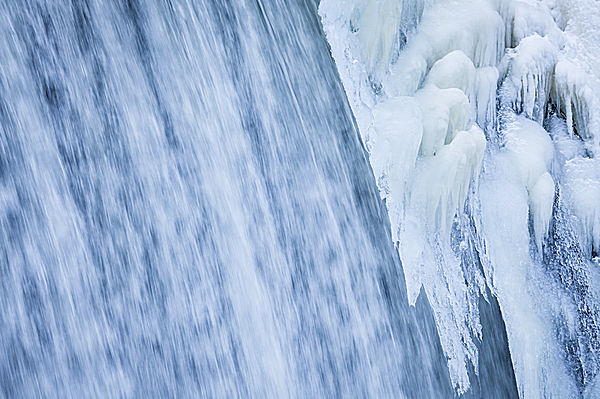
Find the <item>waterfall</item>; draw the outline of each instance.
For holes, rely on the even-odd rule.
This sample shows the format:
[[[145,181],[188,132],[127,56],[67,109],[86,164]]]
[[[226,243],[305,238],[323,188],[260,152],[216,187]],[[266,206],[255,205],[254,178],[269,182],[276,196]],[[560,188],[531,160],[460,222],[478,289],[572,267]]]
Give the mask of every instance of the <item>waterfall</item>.
[[[345,397],[443,398],[456,396],[428,296],[423,291],[410,307],[402,267],[389,230],[386,209],[381,199],[313,1],[197,1],[3,0],[0,11],[0,396],[8,398],[54,397],[58,398],[107,397],[308,398]],[[478,375],[472,372],[473,384],[501,398],[516,394],[503,321],[496,301],[481,303],[483,331],[497,337],[481,343]]]

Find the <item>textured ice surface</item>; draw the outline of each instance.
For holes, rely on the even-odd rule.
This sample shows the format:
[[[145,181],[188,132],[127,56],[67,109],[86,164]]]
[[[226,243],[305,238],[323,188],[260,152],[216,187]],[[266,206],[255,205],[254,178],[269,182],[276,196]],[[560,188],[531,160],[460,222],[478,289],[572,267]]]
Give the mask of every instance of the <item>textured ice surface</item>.
[[[409,192],[409,186],[423,135],[422,114],[419,104],[416,100],[410,97],[399,97],[377,104],[373,109],[373,119],[368,134],[367,147],[371,154],[371,163],[382,197],[386,200],[391,226],[399,226],[404,215]],[[397,229],[392,229],[392,239],[397,240]]]
[[[503,149],[498,156],[508,157],[506,165],[510,165],[510,169],[503,171],[506,176],[513,179],[515,184],[522,186],[527,194],[530,218],[532,219],[534,236],[537,248],[541,251],[543,241],[547,235],[554,201],[555,187],[553,179],[549,173],[554,154],[554,146],[547,132],[538,124],[522,116],[518,116],[506,123],[503,129]]]
[[[525,37],[512,52],[507,55],[508,59],[507,73],[502,86],[502,95],[506,98],[512,98],[512,109],[542,124],[546,112],[546,108],[549,98],[554,76],[554,70],[558,55],[558,50],[548,37],[541,37],[536,33],[531,36]]]
[[[577,218],[582,240],[582,246],[586,255],[590,257],[594,256],[598,257],[600,249],[600,162],[596,159],[581,157],[575,157],[566,161],[565,166],[565,193],[572,202],[574,214]]]
[[[598,253],[598,196],[599,108],[600,45],[600,10],[594,1],[447,0],[415,2],[411,17],[402,2],[324,0],[320,10],[331,49],[363,137],[371,137],[375,110],[404,102],[410,115],[405,124],[390,120],[394,127],[401,127],[411,148],[397,151],[368,146],[378,183],[387,201],[393,233],[404,267],[410,300],[414,302],[422,286],[431,301],[456,388],[461,393],[469,388],[468,362],[475,364],[477,349],[474,343],[480,331],[479,316],[472,304],[478,300],[467,287],[489,287],[498,300],[504,314],[519,391],[522,397],[576,397],[592,389],[600,358],[593,342],[600,316],[594,311],[598,296],[597,280],[586,280],[581,272],[593,266]],[[470,219],[484,281],[473,276],[459,259],[460,248],[452,245]],[[382,20],[380,32],[376,19],[383,12],[397,21]],[[381,174],[381,158],[394,165]],[[353,10],[352,23],[348,23],[348,10]],[[418,156],[412,151],[420,140]],[[364,49],[373,49],[365,59]],[[380,123],[375,130],[386,131]]]

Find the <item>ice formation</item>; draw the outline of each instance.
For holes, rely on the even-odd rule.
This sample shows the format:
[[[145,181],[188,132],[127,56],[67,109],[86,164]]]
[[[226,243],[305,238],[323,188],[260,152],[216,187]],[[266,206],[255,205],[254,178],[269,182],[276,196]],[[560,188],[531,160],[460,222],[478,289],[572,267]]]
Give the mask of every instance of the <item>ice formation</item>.
[[[566,192],[573,204],[573,210],[578,219],[582,238],[582,242],[585,253],[590,257],[595,255],[597,260],[600,248],[600,162],[596,159],[577,157],[567,161],[565,165],[565,183]]]
[[[591,150],[597,153],[600,146],[600,102],[598,96],[600,89],[600,84],[574,64],[568,60],[562,60],[555,66],[554,96],[553,96],[558,110],[565,115],[569,132],[571,136],[576,133],[584,139],[591,142]]]
[[[371,154],[371,164],[383,197],[387,199],[387,206],[391,223],[394,226],[399,224],[404,214],[404,205],[412,172],[419,152],[419,147],[423,136],[422,115],[418,102],[410,97],[399,97],[380,103],[373,107],[373,117],[369,132],[368,147]],[[392,230],[393,240],[397,239],[396,230]]]
[[[521,40],[515,50],[509,55],[508,70],[502,88],[504,97],[512,99],[512,108],[537,122],[542,123],[546,112],[546,105],[549,99],[554,69],[557,59],[557,47],[546,37],[541,37],[536,33]]]
[[[486,285],[497,297],[504,316],[520,395],[526,398],[590,396],[600,367],[600,352],[583,343],[598,332],[599,315],[581,310],[581,301],[596,307],[599,287],[584,281],[573,285],[563,270],[584,270],[594,265],[600,250],[600,86],[600,56],[599,35],[600,11],[593,0],[582,0],[575,4],[568,0],[382,0],[322,0],[320,12],[331,49],[369,154],[378,186],[388,207],[393,239],[397,241],[412,304],[423,288],[432,304],[453,381],[459,394],[469,389],[468,362],[477,367],[477,348],[474,342],[481,332],[476,304]],[[482,270],[475,270],[462,259],[461,253],[467,245],[476,247]],[[558,321],[568,317],[586,322],[568,322],[563,334]],[[566,256],[556,248],[570,248],[578,255]],[[457,246],[452,243],[458,237],[468,237]],[[564,335],[577,337],[575,345]],[[550,272],[554,264],[561,272]]]
[[[506,175],[512,175],[516,184],[523,188],[522,192],[526,192],[529,206],[529,215],[532,220],[535,241],[538,250],[541,250],[543,241],[546,237],[551,218],[555,192],[555,186],[553,178],[549,173],[554,155],[554,146],[547,132],[538,124],[533,121],[522,116],[517,116],[515,120],[508,123],[504,130],[504,151],[500,151],[497,156],[503,156],[508,158]]]

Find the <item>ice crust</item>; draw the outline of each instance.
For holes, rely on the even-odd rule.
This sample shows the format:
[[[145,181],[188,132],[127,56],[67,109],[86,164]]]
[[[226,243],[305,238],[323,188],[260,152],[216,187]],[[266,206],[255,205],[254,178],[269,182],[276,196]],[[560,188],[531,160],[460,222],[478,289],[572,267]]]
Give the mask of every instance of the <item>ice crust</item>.
[[[369,155],[376,180],[388,208],[393,241],[397,241],[405,272],[410,303],[415,303],[422,287],[430,299],[457,392],[462,393],[469,389],[468,362],[477,367],[476,341],[481,333],[477,303],[486,285],[497,297],[504,316],[520,395],[525,398],[572,397],[587,389],[563,360],[567,356],[563,341],[554,333],[557,314],[566,314],[554,300],[541,301],[547,287],[541,288],[550,239],[556,245],[558,238],[551,235],[556,202],[561,199],[573,217],[573,232],[584,255],[583,262],[591,265],[600,248],[600,165],[595,157],[600,153],[600,68],[594,69],[593,57],[584,52],[595,43],[573,19],[574,15],[589,25],[588,14],[596,13],[596,21],[600,24],[600,11],[594,11],[593,0],[580,0],[590,7],[574,6],[570,0],[404,0],[322,0],[320,11],[328,40]],[[465,248],[475,247],[484,270],[476,270],[464,261]],[[556,119],[564,120],[565,127],[560,135],[551,122]],[[559,284],[555,296],[565,295],[571,286]],[[572,327],[571,334],[587,334],[585,327]],[[455,237],[464,237],[457,247]],[[600,47],[595,60],[600,61]]]

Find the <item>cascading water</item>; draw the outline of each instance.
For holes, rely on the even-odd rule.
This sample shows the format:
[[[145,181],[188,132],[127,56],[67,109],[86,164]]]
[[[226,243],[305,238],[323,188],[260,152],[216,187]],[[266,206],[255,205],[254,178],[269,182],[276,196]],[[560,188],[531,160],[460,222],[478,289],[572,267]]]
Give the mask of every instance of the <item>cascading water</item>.
[[[236,397],[551,398],[600,397],[600,275],[597,263],[600,244],[600,68],[600,11],[593,0],[310,0],[188,1],[2,0],[0,12],[0,397]]]
[[[429,303],[423,292],[414,308],[408,306],[402,268],[386,226],[387,220],[341,84],[323,34],[315,3],[308,1],[185,1],[3,0],[0,7],[0,397],[132,397],[376,397],[439,398],[455,396]],[[497,336],[481,345],[481,389],[504,398],[516,393],[501,316],[497,306],[483,306],[488,322],[483,325]]]

